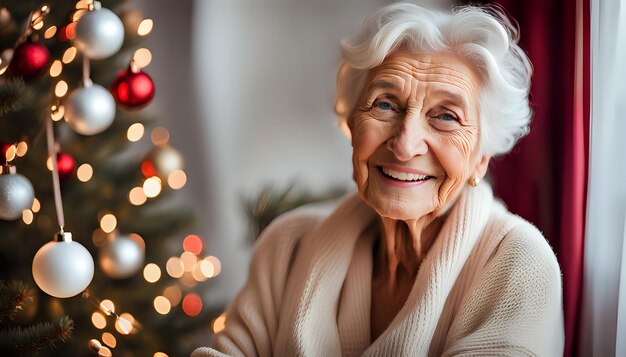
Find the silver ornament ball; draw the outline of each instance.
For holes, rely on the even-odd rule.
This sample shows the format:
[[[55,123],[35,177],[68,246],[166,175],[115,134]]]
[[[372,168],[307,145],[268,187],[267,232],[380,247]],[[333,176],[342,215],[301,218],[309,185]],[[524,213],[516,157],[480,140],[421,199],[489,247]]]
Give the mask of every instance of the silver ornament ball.
[[[32,185],[28,179],[22,175],[15,173],[9,174],[0,174],[0,219],[5,220],[15,220],[22,216],[22,211],[31,208],[34,200],[34,190]]]
[[[115,279],[125,279],[135,274],[142,267],[144,260],[144,249],[132,239],[125,236],[118,236],[100,250],[99,261],[100,267],[108,277]]]
[[[49,242],[39,249],[34,258],[32,268],[32,273],[35,281],[41,290],[54,297],[61,298],[66,298],[74,296],[84,291],[91,281],[94,274],[94,261],[87,249],[80,244],[71,240],[69,241],[55,241]]]
[[[110,92],[100,85],[92,84],[91,86],[81,87],[72,92],[65,102],[65,119],[69,126],[78,133],[84,135],[94,135],[100,133],[108,128],[112,123],[115,117],[116,109],[115,102]]]
[[[124,41],[124,27],[122,22],[116,14],[105,8],[101,8],[88,12],[81,17],[76,26],[76,32],[75,45],[85,56],[91,59],[101,59],[109,57],[119,51]]]

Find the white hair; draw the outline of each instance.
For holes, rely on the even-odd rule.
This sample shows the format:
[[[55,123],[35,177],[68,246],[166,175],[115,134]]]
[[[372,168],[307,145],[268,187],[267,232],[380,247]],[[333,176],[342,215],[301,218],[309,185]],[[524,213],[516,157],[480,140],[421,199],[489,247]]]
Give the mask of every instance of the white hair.
[[[449,52],[467,60],[477,69],[483,84],[479,98],[481,151],[493,156],[509,152],[520,138],[528,133],[532,113],[528,99],[532,66],[524,51],[518,45],[519,34],[517,29],[499,7],[486,7],[466,6],[456,8],[450,12],[428,9],[416,5],[403,3],[386,6],[365,20],[362,31],[355,36],[341,41],[341,63],[337,77],[336,112],[344,120],[348,120],[359,100],[369,70],[381,64],[386,57],[403,45],[415,53]]]

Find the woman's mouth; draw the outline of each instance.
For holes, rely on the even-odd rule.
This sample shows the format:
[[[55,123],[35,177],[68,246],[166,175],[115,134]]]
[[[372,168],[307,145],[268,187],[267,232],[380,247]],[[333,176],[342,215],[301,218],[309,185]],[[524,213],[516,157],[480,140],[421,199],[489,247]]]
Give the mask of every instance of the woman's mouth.
[[[404,172],[394,170],[386,167],[378,166],[379,171],[388,178],[404,182],[414,182],[426,180],[434,177],[430,176],[421,174]]]

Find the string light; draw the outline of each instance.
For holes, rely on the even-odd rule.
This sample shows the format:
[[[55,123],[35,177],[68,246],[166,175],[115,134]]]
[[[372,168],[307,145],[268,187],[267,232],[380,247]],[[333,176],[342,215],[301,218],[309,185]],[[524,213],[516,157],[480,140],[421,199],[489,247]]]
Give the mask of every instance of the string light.
[[[108,213],[110,214],[106,214],[101,218],[100,222],[100,226],[101,228],[104,232],[109,233],[113,232],[117,226],[117,221],[116,217],[112,214]]]
[[[108,332],[104,332],[102,335],[102,341],[107,345],[112,348],[115,348],[117,343],[116,339],[115,338],[112,334]]]
[[[153,283],[159,280],[161,276],[161,270],[157,265],[153,263],[148,263],[145,267],[143,272],[144,278],[147,282]]]
[[[62,57],[62,62],[66,64],[70,63],[71,62],[75,59],[77,52],[76,48],[72,46],[65,51]]]
[[[124,317],[121,316],[116,319],[115,326],[116,330],[121,334],[126,335],[130,334],[133,329],[133,323],[129,320]]]
[[[143,137],[145,129],[144,130],[144,125],[140,123],[134,123],[128,128],[127,135],[128,140],[132,142],[136,142],[140,140]]]
[[[203,248],[203,242],[202,240],[199,236],[191,234],[184,238],[183,243],[183,247],[184,251],[185,251],[198,255],[200,254]]]
[[[64,116],[64,106],[62,105],[56,106],[58,105],[53,105],[51,108],[51,117],[53,121],[60,121]]]
[[[85,163],[81,165],[80,165],[77,170],[77,175],[78,179],[82,182],[86,182],[90,180],[92,178],[93,174],[93,170],[92,166],[86,163]]]
[[[63,67],[63,63],[59,60],[54,60],[50,68],[50,70],[49,72],[51,77],[58,77],[62,72]]]
[[[166,270],[168,274],[169,275],[174,278],[180,278],[184,273],[184,265],[181,259],[177,257],[173,257],[169,258],[166,264]]]
[[[33,199],[33,203],[31,209],[31,210],[36,213],[39,212],[39,211],[41,207],[40,201],[36,198]]]
[[[139,36],[145,36],[147,35],[152,31],[153,27],[153,20],[149,19],[145,19],[143,20],[142,20],[138,28],[137,32]]]
[[[133,56],[133,60],[136,66],[140,69],[147,67],[151,62],[152,60],[152,55],[149,49],[145,48],[141,48],[137,50],[136,50]]]
[[[66,93],[67,95],[68,88],[68,84],[63,80],[61,80],[56,84],[55,89],[55,94],[57,97],[61,97],[65,96]]]
[[[10,145],[7,149],[7,150],[5,154],[5,158],[7,162],[11,161],[16,158],[15,157],[17,153],[17,149],[15,145]]]
[[[189,293],[183,298],[182,305],[182,309],[184,313],[191,317],[195,317],[195,316],[199,315],[202,310],[203,304],[201,298],[195,293]]]
[[[215,319],[212,323],[212,329],[214,334],[216,334],[222,331],[225,327],[226,321],[226,317],[227,319],[226,313],[223,313]]]
[[[158,177],[154,176],[156,177],[151,177],[145,180],[143,186],[143,191],[145,195],[149,198],[153,198],[159,195],[161,191],[162,187],[161,185],[161,181]]]
[[[57,31],[57,27],[53,25],[47,29],[46,30],[44,34],[44,38],[47,39],[53,38]]]
[[[24,141],[22,141],[18,143],[16,147],[16,154],[18,157],[22,157],[25,156],[28,150],[28,144]]]
[[[102,300],[100,304],[100,309],[108,316],[109,316],[115,313],[115,307],[112,301],[110,300]]]
[[[34,217],[33,212],[29,209],[25,209],[27,210],[22,211],[22,218],[25,224],[30,225],[33,221]]]
[[[162,296],[158,296],[154,299],[153,304],[155,309],[158,313],[163,315],[168,314],[171,310],[171,305],[169,301],[166,297]]]
[[[167,180],[168,184],[172,189],[176,190],[180,189],[185,186],[187,180],[187,176],[183,170],[177,169],[170,173]]]
[[[97,311],[92,314],[91,319],[94,326],[99,329],[104,329],[106,326],[106,318],[101,312]]]
[[[157,127],[152,130],[151,135],[151,141],[152,141],[154,145],[158,146],[167,144],[170,136],[168,130],[162,127]]]
[[[130,203],[136,206],[138,206],[144,204],[147,200],[147,196],[146,196],[142,187],[134,187],[129,193],[129,199]]]

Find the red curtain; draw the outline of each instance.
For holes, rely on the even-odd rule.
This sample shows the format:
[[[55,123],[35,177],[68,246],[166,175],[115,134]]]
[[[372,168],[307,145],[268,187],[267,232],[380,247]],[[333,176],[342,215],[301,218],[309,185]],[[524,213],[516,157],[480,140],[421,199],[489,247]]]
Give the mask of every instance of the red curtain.
[[[584,228],[587,177],[589,118],[589,0],[529,0],[525,1],[497,0],[512,17],[518,21],[521,32],[521,46],[528,53],[534,68],[531,93],[531,101],[535,114],[529,135],[521,140],[511,154],[492,160],[491,171],[496,195],[503,199],[511,211],[534,223],[544,234],[556,253],[563,273],[565,325],[565,356],[576,356],[582,277]]]

